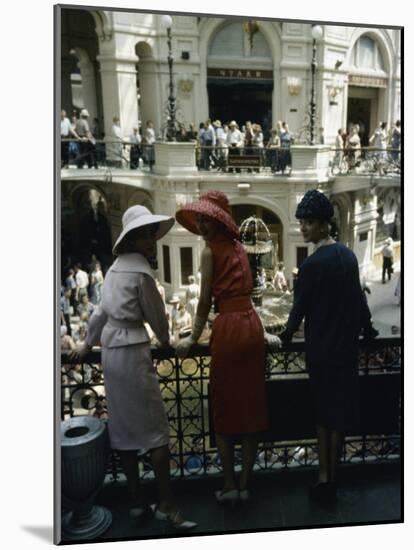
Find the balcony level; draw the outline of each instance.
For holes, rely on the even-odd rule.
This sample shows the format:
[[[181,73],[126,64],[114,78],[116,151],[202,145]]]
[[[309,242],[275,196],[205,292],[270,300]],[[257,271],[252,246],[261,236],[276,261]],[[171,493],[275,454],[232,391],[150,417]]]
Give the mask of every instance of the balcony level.
[[[61,171],[62,181],[90,181],[122,184],[151,192],[153,179],[173,180],[179,176],[181,181],[192,182],[206,182],[242,184],[247,181],[253,181],[257,184],[287,184],[314,183],[318,185],[332,182],[333,194],[350,191],[358,191],[375,186],[384,187],[401,187],[400,164],[400,152],[392,149],[382,151],[369,147],[361,149],[357,158],[352,150],[338,150],[327,146],[292,145],[289,151],[289,165],[280,164],[280,158],[287,153],[279,149],[276,153],[268,149],[249,149],[248,154],[243,150],[236,156],[223,155],[218,148],[198,146],[195,142],[157,142],[152,146],[143,146],[140,160],[131,161],[130,146],[126,144],[119,155],[111,159],[107,158],[103,148],[97,150],[95,167],[88,168],[85,159],[85,166],[82,170],[77,168],[79,157],[72,155],[68,164]],[[147,158],[154,158],[154,162],[148,162]]]
[[[173,349],[167,351],[153,350],[153,358],[170,424],[171,475],[179,507],[185,515],[198,522],[194,535],[297,528],[315,526],[402,522],[400,453],[401,339],[396,337],[378,339],[368,346],[362,347],[359,361],[361,422],[359,431],[346,437],[341,458],[338,501],[334,507],[322,508],[308,499],[308,487],[316,481],[318,463],[316,441],[309,397],[309,381],[305,363],[303,341],[295,341],[280,352],[266,355],[266,378],[269,395],[271,428],[263,437],[257,454],[251,500],[234,508],[222,507],[215,502],[213,494],[221,485],[221,466],[215,445],[208,393],[210,353],[206,345],[195,346],[190,357],[184,360],[176,358]],[[103,378],[99,349],[94,349],[83,365],[71,365],[62,353],[61,406],[61,420],[80,415],[92,415],[105,420],[107,416]],[[111,453],[105,483],[97,498],[97,502],[105,505],[112,511],[113,523],[100,540],[177,536],[155,520],[139,530],[128,518],[125,480],[121,472],[117,455]],[[151,468],[144,454],[140,462],[140,473],[149,502],[155,502],[156,497]],[[240,452],[236,444],[235,462],[237,470],[240,466]]]

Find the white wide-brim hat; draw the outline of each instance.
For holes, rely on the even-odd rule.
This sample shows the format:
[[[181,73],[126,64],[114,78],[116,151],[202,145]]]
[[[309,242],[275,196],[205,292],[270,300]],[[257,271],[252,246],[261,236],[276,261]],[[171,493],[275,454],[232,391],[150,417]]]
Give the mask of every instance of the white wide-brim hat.
[[[89,117],[90,115],[87,109],[82,109],[80,113],[80,117],[81,116]]]
[[[112,249],[113,254],[117,254],[117,247],[128,233],[134,229],[153,224],[159,224],[159,227],[155,235],[155,239],[158,240],[161,238],[171,229],[175,222],[174,217],[163,215],[153,215],[146,207],[139,205],[134,205],[126,210],[122,218],[122,224],[123,228]]]

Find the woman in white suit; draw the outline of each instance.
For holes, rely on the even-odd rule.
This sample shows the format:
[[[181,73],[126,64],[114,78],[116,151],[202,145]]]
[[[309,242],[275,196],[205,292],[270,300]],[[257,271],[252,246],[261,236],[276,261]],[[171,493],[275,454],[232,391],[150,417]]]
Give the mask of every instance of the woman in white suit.
[[[108,424],[111,447],[119,453],[121,464],[126,476],[131,502],[130,515],[140,523],[150,515],[151,510],[144,502],[141,494],[138,473],[138,449],[148,450],[158,486],[160,502],[153,510],[157,519],[168,520],[173,528],[185,530],[195,527],[196,523],[183,520],[175,505],[169,480],[169,426],[161,395],[157,374],[152,361],[149,336],[143,322],[149,323],[162,348],[169,345],[169,329],[163,302],[155,283],[149,261],[156,255],[156,241],[165,235],[174,224],[174,218],[152,214],[144,206],[132,206],[122,216],[123,229],[114,246],[113,253],[118,256],[106,274],[102,291],[102,302],[89,320],[87,340],[81,349],[73,354],[81,361],[91,348],[101,342],[102,350],[102,361],[108,410]]]

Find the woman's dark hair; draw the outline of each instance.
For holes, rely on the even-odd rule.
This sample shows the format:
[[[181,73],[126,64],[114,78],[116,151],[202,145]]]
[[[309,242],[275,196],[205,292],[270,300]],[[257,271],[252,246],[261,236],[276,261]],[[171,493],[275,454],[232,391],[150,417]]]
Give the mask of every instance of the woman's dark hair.
[[[134,251],[134,241],[149,230],[153,233],[156,234],[159,228],[159,223],[155,223],[140,227],[139,227],[128,232],[116,248],[116,255],[132,252]]]

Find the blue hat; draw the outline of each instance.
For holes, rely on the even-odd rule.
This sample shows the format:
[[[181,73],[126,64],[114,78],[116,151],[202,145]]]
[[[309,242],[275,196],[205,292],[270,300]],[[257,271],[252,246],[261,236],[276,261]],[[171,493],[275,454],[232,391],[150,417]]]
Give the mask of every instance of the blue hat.
[[[315,189],[307,191],[298,206],[295,215],[297,219],[316,219],[322,221],[329,221],[334,215],[333,206],[327,197],[322,193]]]

